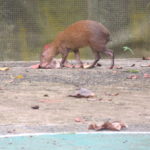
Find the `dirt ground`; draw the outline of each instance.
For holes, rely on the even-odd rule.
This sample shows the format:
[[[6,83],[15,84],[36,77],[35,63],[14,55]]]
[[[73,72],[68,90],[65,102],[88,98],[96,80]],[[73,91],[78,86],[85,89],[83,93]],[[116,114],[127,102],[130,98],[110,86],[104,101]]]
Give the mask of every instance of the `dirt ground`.
[[[97,67],[93,69],[70,69],[66,68],[60,69],[30,69],[29,66],[38,62],[0,62],[0,67],[9,67],[9,71],[0,71],[0,134],[35,132],[61,132],[68,131],[72,132],[79,131],[88,131],[87,127],[91,123],[95,123],[100,124],[108,120],[121,120],[127,123],[129,128],[124,131],[150,131],[150,78],[145,78],[143,77],[145,73],[150,74],[150,67],[141,67],[141,65],[150,65],[150,60],[134,59],[116,59],[115,64],[122,67],[122,69],[114,69],[112,70],[108,69],[111,61],[106,59],[99,62],[103,65],[101,67]],[[96,98],[78,98],[68,97],[68,95],[74,93],[75,90],[82,87],[89,89],[96,94]],[[126,78],[132,75],[137,75],[139,79],[128,79]],[[39,109],[32,109],[31,106],[39,105]],[[80,118],[82,122],[76,122],[74,118]],[[136,66],[131,67],[134,63]],[[137,71],[140,72],[133,73]]]

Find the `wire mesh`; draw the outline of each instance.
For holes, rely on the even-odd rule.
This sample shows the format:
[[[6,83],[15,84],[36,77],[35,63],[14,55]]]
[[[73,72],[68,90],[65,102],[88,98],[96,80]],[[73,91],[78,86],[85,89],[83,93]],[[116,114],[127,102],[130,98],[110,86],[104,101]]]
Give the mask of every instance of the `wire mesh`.
[[[106,0],[31,0],[0,0],[0,60],[38,60],[40,52],[44,44],[51,42],[54,38],[57,33],[63,30],[69,25],[79,20],[89,19],[98,21],[105,25],[111,32],[111,38],[112,40],[109,45],[115,52],[118,57],[140,57],[144,55],[148,55],[150,51],[150,1],[148,0],[112,0],[114,1]],[[135,51],[135,55],[125,54],[122,49],[123,46],[127,46],[131,48]],[[85,58],[90,58],[90,52],[85,50],[81,56]]]

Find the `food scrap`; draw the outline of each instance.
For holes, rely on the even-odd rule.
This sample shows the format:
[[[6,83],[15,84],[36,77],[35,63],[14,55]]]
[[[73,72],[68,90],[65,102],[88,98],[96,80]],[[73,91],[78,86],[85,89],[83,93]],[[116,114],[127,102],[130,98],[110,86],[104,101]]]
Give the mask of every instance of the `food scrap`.
[[[9,70],[9,67],[0,67],[0,71],[5,71]]]

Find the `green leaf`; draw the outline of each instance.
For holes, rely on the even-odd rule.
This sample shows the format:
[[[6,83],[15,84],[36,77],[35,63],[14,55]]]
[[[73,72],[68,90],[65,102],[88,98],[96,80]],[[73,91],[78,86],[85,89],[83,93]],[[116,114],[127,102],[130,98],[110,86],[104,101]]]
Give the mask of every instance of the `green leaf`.
[[[134,54],[134,53],[132,49],[126,46],[124,46],[123,49],[124,53],[125,51],[129,51],[133,56]]]
[[[134,73],[139,73],[139,70],[130,69],[132,70],[128,70],[125,72]]]

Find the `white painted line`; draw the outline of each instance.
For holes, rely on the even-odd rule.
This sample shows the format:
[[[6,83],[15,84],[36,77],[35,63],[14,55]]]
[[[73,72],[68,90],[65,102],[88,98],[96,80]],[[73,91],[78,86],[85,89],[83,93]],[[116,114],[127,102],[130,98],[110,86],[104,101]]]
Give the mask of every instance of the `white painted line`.
[[[65,134],[78,134],[76,135],[82,134],[80,135],[85,134],[99,134],[104,135],[115,134],[119,134],[117,135],[121,134],[125,134],[128,135],[126,134],[133,135],[150,135],[150,132],[120,132],[114,131],[116,132],[109,131],[111,132],[107,131],[109,132],[64,132],[50,133],[28,133],[18,134],[14,134],[0,135],[0,138],[14,137],[29,136],[34,136],[49,135],[57,135],[62,134],[60,135]]]

